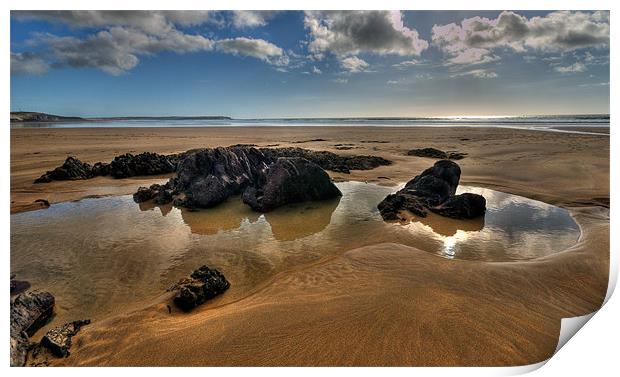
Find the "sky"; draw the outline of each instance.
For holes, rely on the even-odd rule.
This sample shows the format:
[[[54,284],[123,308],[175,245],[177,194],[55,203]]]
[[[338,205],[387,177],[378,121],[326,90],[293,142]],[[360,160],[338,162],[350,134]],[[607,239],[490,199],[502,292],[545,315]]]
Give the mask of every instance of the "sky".
[[[222,115],[240,118],[311,117],[369,117],[470,116],[609,113],[609,12],[601,11],[495,11],[91,11],[11,11],[11,111],[38,111],[61,115],[90,117],[119,116]]]

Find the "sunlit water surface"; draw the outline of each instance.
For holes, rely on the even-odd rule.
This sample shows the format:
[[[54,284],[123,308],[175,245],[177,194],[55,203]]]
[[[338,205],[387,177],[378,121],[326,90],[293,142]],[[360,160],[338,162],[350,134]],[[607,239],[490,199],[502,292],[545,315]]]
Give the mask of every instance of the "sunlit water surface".
[[[410,245],[445,258],[490,261],[507,261],[532,259],[563,250],[573,245],[579,237],[579,228],[566,210],[533,200],[492,190],[461,186],[459,191],[479,193],[486,198],[488,208],[484,218],[473,220],[455,220],[434,215],[405,224],[384,222],[375,206],[396,188],[356,182],[337,183],[343,194],[340,199],[294,205],[265,214],[254,213],[236,197],[213,209],[194,212],[169,206],[137,205],[130,196],[89,199],[52,205],[49,209],[11,215],[11,272],[31,282],[33,287],[51,291],[57,298],[57,317],[54,323],[81,318],[95,319],[141,306],[164,292],[172,283],[201,265],[206,264],[223,272],[233,286],[220,300],[226,302],[246,296],[281,272],[362,246],[388,242]]]

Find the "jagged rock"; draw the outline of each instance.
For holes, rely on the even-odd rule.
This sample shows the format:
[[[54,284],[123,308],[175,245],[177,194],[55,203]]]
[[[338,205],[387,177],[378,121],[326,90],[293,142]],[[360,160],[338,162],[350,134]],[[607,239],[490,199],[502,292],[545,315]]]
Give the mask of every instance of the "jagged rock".
[[[412,156],[442,159],[460,160],[468,155],[465,153],[454,151],[449,151],[445,152],[436,148],[428,147],[429,148],[413,149],[408,151],[406,155]]]
[[[480,195],[469,193],[466,193],[454,196],[449,198],[439,206],[429,208],[430,210],[443,216],[460,219],[466,219],[478,217],[484,215],[486,208],[486,201],[484,197]]]
[[[193,153],[188,153],[180,163],[177,170],[177,178],[172,183],[176,191],[184,194],[184,198],[175,200],[175,204],[187,207],[196,207],[207,208],[212,207],[222,202],[231,196],[240,194],[249,186],[257,181],[258,177],[264,174],[268,167],[266,158],[258,149],[254,148],[235,147],[229,148],[218,147],[201,150]]]
[[[53,180],[78,180],[89,179],[93,177],[92,168],[90,164],[82,162],[75,157],[71,156],[65,160],[62,166],[58,167],[51,171],[48,171],[40,177],[35,180],[34,183],[45,183],[50,182]]]
[[[486,200],[480,195],[468,193],[455,196],[461,173],[460,167],[454,162],[447,160],[440,160],[407,183],[404,188],[393,194],[388,195],[378,206],[379,211],[384,220],[396,220],[400,218],[400,212],[406,210],[420,217],[426,217],[429,210],[444,216],[458,218],[473,218],[484,215],[486,208]]]
[[[52,317],[55,300],[53,295],[48,292],[24,292],[15,297],[10,306],[10,366],[23,366],[26,359],[29,345],[28,342],[28,337],[32,335],[47,322]]]
[[[188,312],[197,306],[202,304],[208,300],[224,292],[230,287],[230,283],[226,279],[217,269],[211,269],[205,265],[193,272],[190,277],[182,279],[168,290],[176,292],[173,300],[176,305],[184,311]]]
[[[155,193],[151,188],[143,187],[142,186],[138,188],[137,192],[133,194],[133,199],[136,203],[140,203],[145,202],[154,198],[155,194]]]
[[[113,161],[109,165],[109,174],[115,178],[124,178],[136,176],[155,175],[175,172],[175,164],[172,163],[167,156],[149,152],[145,152],[137,155],[129,153],[115,157]]]
[[[110,174],[110,163],[98,162],[93,165],[92,170],[93,176],[106,176]]]
[[[270,160],[274,161],[281,157],[299,157],[304,158],[318,165],[323,169],[343,173],[350,173],[350,170],[369,170],[384,165],[390,165],[392,162],[381,157],[373,156],[341,156],[328,151],[315,151],[294,147],[289,147],[285,148],[260,148],[260,151],[266,155]]]
[[[329,199],[342,195],[339,189],[334,185],[326,172],[317,165],[303,158],[296,157],[286,158],[278,158],[278,160],[270,166],[265,176],[260,178],[257,185],[246,190],[243,195],[243,201],[257,211],[267,212],[286,204],[298,202]]]
[[[68,356],[72,341],[72,337],[77,334],[82,326],[90,324],[90,320],[81,320],[70,322],[60,326],[50,329],[43,337],[41,341],[41,346],[48,348],[56,357],[64,357]]]

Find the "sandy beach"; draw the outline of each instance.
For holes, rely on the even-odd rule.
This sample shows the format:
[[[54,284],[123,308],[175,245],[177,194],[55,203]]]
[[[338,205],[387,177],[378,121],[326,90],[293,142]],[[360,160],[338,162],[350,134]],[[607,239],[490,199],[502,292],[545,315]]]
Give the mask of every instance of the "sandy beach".
[[[187,314],[176,311],[168,314],[169,293],[150,298],[143,308],[111,316],[85,327],[75,339],[70,358],[56,360],[54,365],[188,365],[254,366],[355,365],[433,366],[442,365],[526,365],[550,358],[557,344],[561,318],[587,314],[600,308],[606,292],[609,263],[609,136],[511,129],[464,127],[311,127],[115,128],[28,128],[11,130],[11,213],[44,209],[34,200],[47,199],[51,204],[91,197],[131,194],[140,186],[164,182],[169,176],[124,178],[99,177],[86,181],[71,181],[33,184],[33,179],[61,164],[67,156],[74,155],[86,162],[110,161],[114,156],[129,152],[177,153],[196,148],[245,144],[290,146],[329,151],[344,155],[376,155],[393,161],[393,165],[348,174],[328,172],[335,181],[365,181],[390,186],[407,181],[432,164],[433,160],[405,155],[409,149],[431,147],[468,153],[466,158],[457,162],[462,168],[461,184],[489,188],[549,203],[567,209],[582,229],[578,243],[566,250],[543,258],[519,262],[487,262],[444,259],[413,247],[387,243],[352,249],[335,256],[282,271],[235,300],[225,300],[225,294]]]

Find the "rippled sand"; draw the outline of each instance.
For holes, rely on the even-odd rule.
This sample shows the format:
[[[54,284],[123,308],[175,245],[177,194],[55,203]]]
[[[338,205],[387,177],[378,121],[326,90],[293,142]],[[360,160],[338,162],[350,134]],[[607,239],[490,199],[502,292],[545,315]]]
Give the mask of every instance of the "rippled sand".
[[[466,159],[459,161],[463,171],[462,183],[489,187],[562,206],[571,213],[583,231],[578,243],[564,251],[524,261],[489,262],[443,258],[415,246],[387,243],[357,247],[340,254],[326,256],[294,268],[283,269],[238,297],[223,295],[188,315],[166,310],[167,294],[145,299],[138,308],[107,315],[84,328],[76,338],[71,357],[58,362],[67,365],[510,365],[535,363],[549,357],[557,345],[561,317],[587,314],[601,305],[607,286],[609,251],[609,159],[609,138],[599,136],[555,134],[518,130],[475,129],[290,128],[252,132],[228,129],[214,130],[12,130],[11,190],[13,211],[27,208],[32,199],[43,196],[53,201],[73,199],[93,194],[115,194],[131,192],[141,180],[121,181],[102,179],[77,183],[55,183],[38,188],[28,183],[46,169],[59,164],[68,150],[92,163],[132,149],[168,153],[206,145],[226,145],[251,142],[269,144],[323,138],[326,142],[296,145],[317,149],[331,149],[335,143],[353,143],[358,148],[338,153],[374,154],[395,160],[395,165],[349,175],[333,174],[337,180],[354,179],[390,184],[407,180],[431,164],[432,160],[403,156],[406,149],[430,146],[470,153]],[[211,235],[217,229],[205,224],[197,232]],[[155,262],[146,258],[137,258],[135,272],[139,275],[141,263]],[[278,233],[283,240],[291,233],[285,229]],[[222,229],[234,226],[222,221]]]

